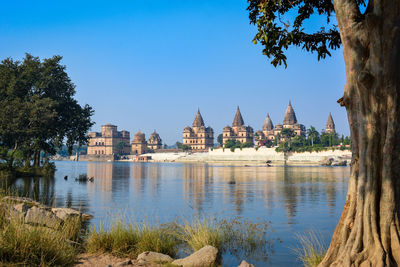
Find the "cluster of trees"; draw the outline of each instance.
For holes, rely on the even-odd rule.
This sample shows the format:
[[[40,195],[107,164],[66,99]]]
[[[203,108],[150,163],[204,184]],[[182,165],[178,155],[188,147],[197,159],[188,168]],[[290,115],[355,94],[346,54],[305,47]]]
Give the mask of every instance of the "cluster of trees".
[[[176,148],[181,149],[184,151],[188,151],[192,149],[191,148],[189,145],[185,145],[180,142],[177,141],[175,145]]]
[[[248,147],[252,147],[253,145],[251,143],[247,142],[241,143],[241,142],[237,140],[233,140],[229,139],[230,140],[227,140],[224,146],[224,148],[228,148],[233,152],[236,148],[240,148],[240,149]]]
[[[82,106],[74,99],[75,91],[75,86],[71,81],[66,71],[66,67],[60,64],[62,57],[56,56],[42,60],[27,53],[22,62],[7,58],[0,63],[0,105],[2,109],[0,113],[0,161],[2,168],[13,169],[17,166],[31,167],[32,162],[35,167],[41,167],[41,157],[45,158],[44,163],[48,162],[48,156],[53,155],[65,145],[67,153],[71,153],[75,144],[79,147],[87,144],[88,139],[87,132],[93,124],[91,117],[94,111],[89,105]]]
[[[325,150],[328,148],[336,146],[340,146],[340,149],[347,149],[351,142],[349,137],[343,135],[339,137],[338,133],[335,132],[331,133],[327,133],[325,132],[319,133],[312,125],[307,131],[306,136],[295,135],[294,130],[286,128],[282,130],[280,136],[275,139],[275,143],[279,139],[279,145],[276,150],[285,152],[292,151],[298,152],[313,151],[318,151]]]

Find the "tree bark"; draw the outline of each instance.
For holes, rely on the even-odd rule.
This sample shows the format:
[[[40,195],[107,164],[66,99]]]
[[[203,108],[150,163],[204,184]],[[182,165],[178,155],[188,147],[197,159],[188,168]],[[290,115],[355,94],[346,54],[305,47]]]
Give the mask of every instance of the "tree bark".
[[[330,246],[324,259],[319,266],[400,266],[400,129],[400,73],[400,0],[370,0],[365,14],[361,14],[354,0],[334,0],[335,11],[340,31],[346,68],[346,84],[343,97],[337,102],[346,107],[350,126],[352,146],[352,158],[351,173],[346,201],[341,217],[334,232]]]

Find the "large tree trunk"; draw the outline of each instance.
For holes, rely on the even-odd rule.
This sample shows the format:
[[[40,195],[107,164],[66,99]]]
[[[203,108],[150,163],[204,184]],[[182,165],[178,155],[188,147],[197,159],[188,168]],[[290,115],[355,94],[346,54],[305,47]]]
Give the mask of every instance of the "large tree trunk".
[[[333,235],[331,243],[326,255],[320,266],[400,266],[400,129],[400,14],[400,0],[370,0],[365,15],[361,14],[354,0],[334,0],[335,10],[343,44],[343,51],[346,67],[346,83],[344,95],[338,102],[346,107],[350,126],[352,145],[352,163],[347,198],[341,217]]]

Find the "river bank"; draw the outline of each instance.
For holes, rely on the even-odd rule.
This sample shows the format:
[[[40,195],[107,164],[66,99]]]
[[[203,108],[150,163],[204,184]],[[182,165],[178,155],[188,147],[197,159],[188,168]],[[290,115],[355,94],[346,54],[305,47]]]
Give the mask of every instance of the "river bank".
[[[338,149],[315,152],[276,152],[274,148],[259,147],[261,148],[246,148],[231,150],[222,148],[214,149],[204,152],[174,152],[152,153],[143,154],[139,156],[133,155],[124,156],[124,159],[118,160],[114,160],[112,155],[83,155],[79,157],[79,161],[128,161],[164,162],[188,162],[219,163],[237,165],[260,165],[281,166],[285,165],[292,166],[316,166],[320,165],[329,166],[338,166],[349,165],[351,161],[351,151]]]

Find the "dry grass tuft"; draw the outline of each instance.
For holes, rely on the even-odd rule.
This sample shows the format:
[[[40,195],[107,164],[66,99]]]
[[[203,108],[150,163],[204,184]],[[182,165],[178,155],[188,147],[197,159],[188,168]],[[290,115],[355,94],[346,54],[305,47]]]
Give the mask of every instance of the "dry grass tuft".
[[[298,257],[305,267],[316,267],[323,259],[326,253],[327,249],[326,245],[322,240],[321,235],[314,231],[310,230],[305,233],[306,234],[297,235],[297,238],[300,244],[300,247],[294,249],[294,250]]]

